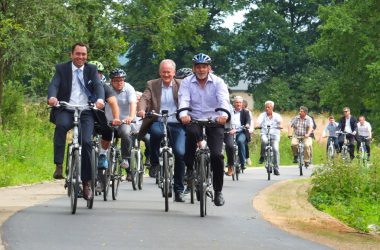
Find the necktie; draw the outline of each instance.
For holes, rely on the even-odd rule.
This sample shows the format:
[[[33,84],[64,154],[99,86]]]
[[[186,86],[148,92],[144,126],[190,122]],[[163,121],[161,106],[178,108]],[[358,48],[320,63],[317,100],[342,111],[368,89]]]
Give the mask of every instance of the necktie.
[[[86,95],[89,99],[90,101],[91,97],[91,94],[89,90],[85,87],[83,80],[83,72],[82,70],[78,68],[76,71],[76,76],[79,84],[81,88],[85,93]]]

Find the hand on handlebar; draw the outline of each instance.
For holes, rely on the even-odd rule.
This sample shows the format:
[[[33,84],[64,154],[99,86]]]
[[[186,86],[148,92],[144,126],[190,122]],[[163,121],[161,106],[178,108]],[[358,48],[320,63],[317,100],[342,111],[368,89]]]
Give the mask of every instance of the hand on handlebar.
[[[52,106],[56,106],[58,103],[58,99],[55,97],[50,97],[48,100],[48,105],[54,107]]]
[[[216,122],[221,125],[225,125],[227,121],[228,117],[223,116],[219,116],[216,118]]]
[[[234,135],[236,133],[236,129],[231,129],[229,132],[230,135]]]
[[[123,121],[124,123],[130,125],[133,119],[134,118],[132,118],[128,116],[129,117],[126,117]]]
[[[137,116],[144,118],[145,116],[145,111],[144,110],[140,110],[139,112],[138,110]]]
[[[190,123],[191,119],[192,118],[188,115],[181,117],[180,119],[182,123],[182,124],[186,125]]]
[[[114,119],[112,122],[112,126],[120,126],[122,123],[120,119]]]
[[[102,99],[98,99],[95,104],[96,108],[98,109],[102,109],[104,106],[104,101]]]

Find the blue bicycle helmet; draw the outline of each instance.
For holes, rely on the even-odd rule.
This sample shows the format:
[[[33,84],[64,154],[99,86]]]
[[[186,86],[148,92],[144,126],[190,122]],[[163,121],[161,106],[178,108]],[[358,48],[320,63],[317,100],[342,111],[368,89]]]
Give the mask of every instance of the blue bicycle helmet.
[[[126,74],[124,70],[119,68],[115,68],[117,69],[114,69],[110,72],[109,77],[112,79],[116,77],[121,77],[125,78],[126,76]]]
[[[192,60],[193,64],[211,64],[212,60],[211,59],[208,55],[202,53],[198,53],[200,54],[195,55]]]
[[[193,72],[191,68],[182,68],[178,70],[177,71],[175,77],[177,79],[184,79],[184,78],[193,74]]]

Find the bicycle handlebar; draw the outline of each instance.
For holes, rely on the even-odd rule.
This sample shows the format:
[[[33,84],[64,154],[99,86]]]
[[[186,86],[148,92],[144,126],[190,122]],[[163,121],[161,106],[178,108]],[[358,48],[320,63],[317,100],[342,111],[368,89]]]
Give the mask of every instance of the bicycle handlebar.
[[[192,121],[199,123],[210,123],[208,124],[216,123],[216,122],[211,120],[211,118],[207,118],[209,119],[192,119]],[[186,111],[186,110],[191,112],[193,110],[189,107],[185,107],[185,108],[178,109],[176,113],[176,118],[180,123],[181,121],[179,115],[182,111]],[[228,117],[226,122],[229,122],[231,118],[231,115],[229,111],[223,108],[217,108],[216,107],[215,112],[221,111],[226,113]]]

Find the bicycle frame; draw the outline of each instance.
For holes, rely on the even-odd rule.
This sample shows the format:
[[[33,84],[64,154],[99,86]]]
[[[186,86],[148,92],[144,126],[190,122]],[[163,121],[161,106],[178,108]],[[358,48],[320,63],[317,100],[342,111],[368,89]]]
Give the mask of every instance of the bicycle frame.
[[[303,175],[304,159],[304,149],[305,151],[304,138],[306,137],[302,136],[297,136],[298,144],[298,160],[300,175],[301,176]]]
[[[367,139],[368,141],[368,137],[365,137],[361,136],[360,139],[359,156],[359,164],[365,167],[369,166],[368,165],[368,154],[366,144]]]
[[[337,134],[342,134],[343,136],[343,144],[341,150],[341,156],[344,163],[349,163],[350,161],[350,156],[348,151],[348,147],[349,143],[347,139],[347,134],[351,134],[346,132],[340,131],[338,131]]]

